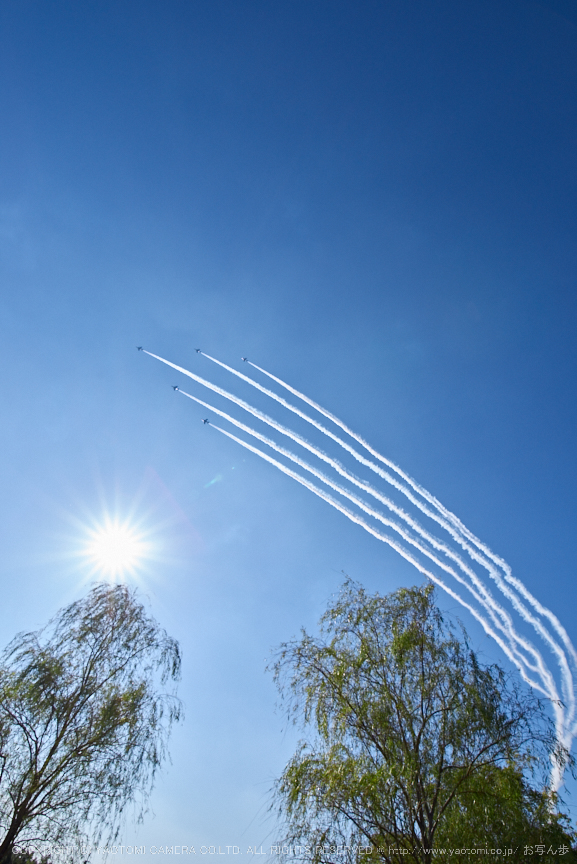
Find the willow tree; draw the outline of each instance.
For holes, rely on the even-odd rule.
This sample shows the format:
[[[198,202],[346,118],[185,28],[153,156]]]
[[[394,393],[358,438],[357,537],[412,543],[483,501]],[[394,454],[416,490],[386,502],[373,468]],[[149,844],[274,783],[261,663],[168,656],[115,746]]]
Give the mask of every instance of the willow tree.
[[[576,860],[571,848],[574,836],[546,790],[550,758],[569,758],[557,750],[551,724],[539,701],[496,666],[482,666],[467,644],[466,635],[446,623],[435,605],[433,586],[403,589],[385,597],[369,595],[349,581],[322,618],[318,639],[303,632],[300,639],[281,646],[274,671],[289,712],[308,734],[277,783],[276,798],[286,831],[283,843],[292,855],[317,864],[339,861],[427,862],[449,860],[455,847],[488,857],[491,849],[514,848],[518,858],[533,844],[564,861]]]
[[[99,584],[86,597],[62,610],[42,631],[19,634],[0,656],[0,864],[10,864],[15,850],[41,850],[54,860],[70,857],[80,861],[80,848],[86,844],[111,841],[117,836],[126,806],[133,802],[142,816],[157,771],[167,754],[166,747],[171,724],[180,718],[181,709],[175,690],[180,668],[179,646],[148,614],[133,592],[125,587]]]

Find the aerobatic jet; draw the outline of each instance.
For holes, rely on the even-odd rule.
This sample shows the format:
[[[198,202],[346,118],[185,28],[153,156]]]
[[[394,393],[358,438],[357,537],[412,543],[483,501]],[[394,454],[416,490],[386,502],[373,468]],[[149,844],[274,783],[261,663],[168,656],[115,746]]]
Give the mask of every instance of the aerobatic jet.
[[[138,351],[142,351],[143,350],[143,346],[138,346],[137,349]]]
[[[203,424],[209,424],[209,419],[204,419],[202,420]]]
[[[241,357],[241,360],[245,362],[249,361],[248,360],[248,358],[246,357]]]
[[[195,349],[196,353],[202,353],[201,349],[197,348]]]
[[[172,389],[175,391],[178,391],[179,389],[180,388],[176,385],[172,385]]]

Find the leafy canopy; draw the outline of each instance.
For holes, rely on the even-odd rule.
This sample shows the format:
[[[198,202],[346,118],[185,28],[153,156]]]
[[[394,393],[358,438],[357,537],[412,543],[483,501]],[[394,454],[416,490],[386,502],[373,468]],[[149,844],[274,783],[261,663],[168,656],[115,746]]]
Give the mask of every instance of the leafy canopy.
[[[65,848],[77,850],[71,856],[77,861],[81,844],[116,838],[125,806],[134,801],[141,816],[156,773],[166,755],[166,746],[171,724],[180,718],[181,708],[175,692],[181,661],[178,645],[147,613],[133,592],[124,586],[98,585],[83,599],[62,610],[43,630],[18,635],[0,657],[0,864],[9,864],[14,849],[47,851],[51,860],[66,857]]]
[[[370,858],[387,862],[444,860],[443,853],[432,854],[433,847],[519,847],[549,839],[548,846],[571,843],[572,838],[546,790],[546,777],[551,758],[563,758],[557,751],[552,727],[539,701],[496,666],[482,666],[467,644],[465,634],[447,625],[434,603],[433,585],[401,590],[387,596],[371,595],[349,581],[320,621],[320,635],[317,639],[302,631],[301,639],[282,645],[273,670],[290,715],[312,734],[291,759],[276,786],[276,800],[288,833],[284,841],[298,857],[321,864],[345,857],[350,862]]]

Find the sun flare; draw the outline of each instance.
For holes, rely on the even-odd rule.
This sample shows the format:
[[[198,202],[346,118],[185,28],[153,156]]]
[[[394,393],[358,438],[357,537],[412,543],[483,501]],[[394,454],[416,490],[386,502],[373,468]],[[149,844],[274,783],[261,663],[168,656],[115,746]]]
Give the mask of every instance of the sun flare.
[[[107,519],[103,525],[90,532],[90,539],[85,548],[85,553],[95,569],[110,578],[116,578],[135,573],[139,566],[148,555],[148,544],[138,532],[128,523],[122,523],[116,519]]]

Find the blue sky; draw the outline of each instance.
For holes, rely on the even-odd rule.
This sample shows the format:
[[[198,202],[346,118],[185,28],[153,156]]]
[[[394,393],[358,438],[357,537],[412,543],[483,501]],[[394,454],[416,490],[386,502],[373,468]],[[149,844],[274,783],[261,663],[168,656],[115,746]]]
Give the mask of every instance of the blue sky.
[[[275,709],[276,691],[264,668],[273,647],[315,623],[345,573],[382,593],[421,580],[408,564],[288,478],[199,422],[207,414],[169,388],[186,380],[135,350],[137,344],[230,388],[231,378],[194,352],[197,346],[239,369],[244,354],[325,405],[421,482],[513,567],[513,572],[556,613],[576,642],[574,557],[576,460],[575,243],[577,12],[564,0],[409,0],[279,0],[184,0],[104,2],[5,0],[1,7],[0,243],[2,288],[0,522],[4,644],[19,630],[35,628],[86,589],[86,568],[71,554],[81,542],[81,525],[101,518],[106,507],[141,520],[156,540],[159,559],[146,567],[139,582],[154,614],[183,646],[186,719],[173,738],[173,763],[159,780],[145,824],[126,828],[125,842],[266,845],[275,835],[266,813],[270,788],[298,738]],[[504,661],[498,649],[464,613],[459,613],[485,659]]]

